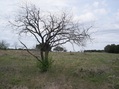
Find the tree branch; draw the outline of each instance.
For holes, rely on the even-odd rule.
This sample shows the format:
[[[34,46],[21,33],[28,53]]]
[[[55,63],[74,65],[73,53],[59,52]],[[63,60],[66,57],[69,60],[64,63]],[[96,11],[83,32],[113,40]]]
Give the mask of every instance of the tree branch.
[[[21,44],[25,47],[27,52],[39,61],[42,62],[37,56],[30,52],[26,45],[22,42],[19,40]]]

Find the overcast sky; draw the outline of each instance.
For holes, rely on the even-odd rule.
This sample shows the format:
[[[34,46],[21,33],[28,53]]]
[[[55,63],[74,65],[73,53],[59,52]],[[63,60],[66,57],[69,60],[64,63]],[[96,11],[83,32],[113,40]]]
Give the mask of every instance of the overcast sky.
[[[80,22],[85,23],[93,23],[94,27],[92,30],[94,33],[90,36],[93,38],[92,42],[88,42],[86,46],[87,47],[79,47],[81,48],[75,47],[76,52],[77,51],[79,51],[81,49],[102,49],[108,44],[119,44],[119,0],[0,0],[0,40],[4,40],[9,43],[11,47],[15,45],[16,44],[20,45],[18,39],[18,35],[12,29],[9,25],[8,21],[14,18],[15,15],[20,6],[24,5],[26,3],[30,3],[34,4],[40,8],[44,11],[53,11],[62,9],[71,10],[74,16],[74,18],[79,20]],[[28,47],[32,47],[35,46],[36,42],[35,40],[34,42],[34,38],[30,37],[24,37],[26,38],[21,38],[22,41],[27,44]],[[73,48],[69,45],[68,44],[64,46],[69,50],[73,50]]]

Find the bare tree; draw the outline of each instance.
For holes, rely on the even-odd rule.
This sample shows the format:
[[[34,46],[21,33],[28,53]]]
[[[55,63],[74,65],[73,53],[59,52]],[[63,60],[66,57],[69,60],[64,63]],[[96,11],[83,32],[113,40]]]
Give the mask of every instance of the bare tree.
[[[0,41],[0,49],[4,50],[8,49],[10,44],[8,43],[4,40]]]
[[[65,12],[57,13],[53,14],[48,12],[49,13],[41,13],[40,9],[36,8],[36,6],[29,6],[31,7],[26,6],[24,7],[22,7],[22,11],[15,20],[15,22],[13,24],[14,28],[15,26],[18,31],[19,29],[19,34],[25,33],[29,33],[33,35],[39,44],[40,50],[40,58],[33,54],[27,49],[27,51],[39,61],[42,63],[44,60],[48,61],[48,57],[49,51],[50,51],[52,47],[56,47],[56,46],[64,44],[68,42],[72,44],[77,44],[79,46],[87,40],[90,36],[88,33],[88,30],[92,27],[86,28],[88,29],[82,28],[80,27],[79,23],[75,22],[70,14],[69,14]],[[20,41],[23,45],[27,48],[27,47],[24,43]]]

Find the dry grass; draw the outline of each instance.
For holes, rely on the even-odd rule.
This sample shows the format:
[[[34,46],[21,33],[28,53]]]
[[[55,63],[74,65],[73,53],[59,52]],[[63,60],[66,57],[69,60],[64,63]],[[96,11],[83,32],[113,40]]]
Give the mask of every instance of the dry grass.
[[[38,61],[31,56],[25,51],[11,50],[5,50],[7,51],[0,50],[0,89],[119,89],[119,54],[96,53],[74,53],[74,55],[72,55],[69,53],[50,53],[50,56],[53,58],[54,62],[51,68],[48,72],[42,74],[36,66],[36,61]]]

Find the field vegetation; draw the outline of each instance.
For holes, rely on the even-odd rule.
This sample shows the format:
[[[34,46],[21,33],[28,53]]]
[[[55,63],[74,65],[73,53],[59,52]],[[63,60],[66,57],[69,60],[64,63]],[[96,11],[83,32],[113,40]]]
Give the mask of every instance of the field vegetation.
[[[66,52],[50,52],[50,57],[52,58],[53,62],[52,66],[51,67],[48,71],[44,73],[40,72],[40,71],[37,66],[37,60],[30,55],[25,51],[21,50],[0,50],[0,89],[119,89],[119,54],[103,53],[71,53],[73,54]]]

